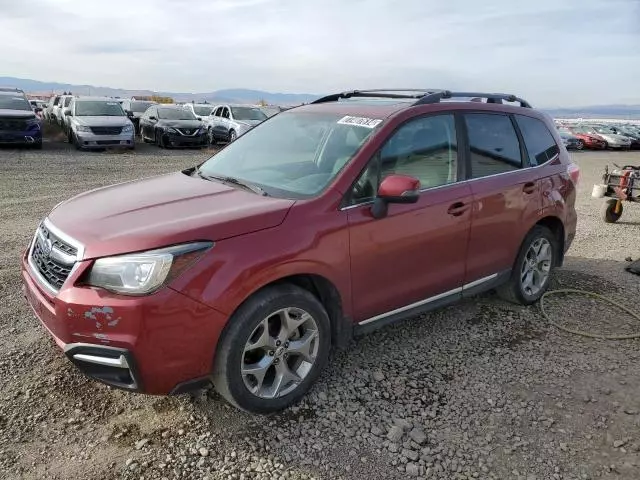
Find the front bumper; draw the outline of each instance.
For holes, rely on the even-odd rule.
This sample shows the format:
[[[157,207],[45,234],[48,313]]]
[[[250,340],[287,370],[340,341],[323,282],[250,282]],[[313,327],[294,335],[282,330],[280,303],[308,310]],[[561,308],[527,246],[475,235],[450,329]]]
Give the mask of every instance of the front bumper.
[[[77,138],[81,148],[87,148],[85,149],[95,148],[116,147],[114,146],[125,147],[131,147],[135,146],[134,131],[126,133],[122,133],[117,135],[97,135],[90,132],[74,132]]]
[[[79,261],[56,295],[43,287],[32,271],[27,259],[28,249],[22,259],[23,293],[36,316],[70,360],[86,375],[100,382],[126,390],[161,395],[186,391],[189,387],[196,388],[208,383],[217,343],[228,317],[168,287],[163,288],[154,294],[142,297],[130,297],[113,294],[100,289],[75,285],[91,265],[91,261]]]
[[[23,131],[12,131],[0,130],[0,144],[23,144],[25,145],[42,142],[42,132],[39,128]]]
[[[196,135],[191,136],[172,133],[163,133],[162,138],[165,145],[176,146],[207,146],[209,142],[207,133],[205,130],[203,133]]]

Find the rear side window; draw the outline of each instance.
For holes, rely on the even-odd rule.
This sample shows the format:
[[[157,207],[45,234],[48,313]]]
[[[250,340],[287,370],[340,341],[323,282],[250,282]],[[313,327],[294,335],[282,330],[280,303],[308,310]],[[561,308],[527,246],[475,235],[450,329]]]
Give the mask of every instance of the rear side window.
[[[498,114],[472,113],[464,115],[468,133],[471,158],[471,178],[479,178],[516,170],[522,168],[522,161],[519,140],[510,118],[506,115]]]
[[[535,166],[543,164],[550,160],[555,156],[559,154],[559,148],[550,132],[543,121],[530,117],[521,115],[515,115],[516,120],[523,137],[528,154],[530,166]]]

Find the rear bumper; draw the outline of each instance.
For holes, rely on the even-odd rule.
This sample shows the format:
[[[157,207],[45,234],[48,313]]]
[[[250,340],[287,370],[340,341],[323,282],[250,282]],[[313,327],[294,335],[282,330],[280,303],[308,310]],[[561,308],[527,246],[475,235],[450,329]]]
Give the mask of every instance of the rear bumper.
[[[97,381],[125,390],[160,395],[179,393],[205,384],[210,376],[217,343],[228,317],[168,287],[146,297],[129,297],[112,294],[102,290],[73,285],[91,262],[80,262],[79,266],[69,277],[57,295],[53,296],[41,286],[31,271],[25,254],[22,263],[23,293],[34,313],[62,351],[84,374]]]

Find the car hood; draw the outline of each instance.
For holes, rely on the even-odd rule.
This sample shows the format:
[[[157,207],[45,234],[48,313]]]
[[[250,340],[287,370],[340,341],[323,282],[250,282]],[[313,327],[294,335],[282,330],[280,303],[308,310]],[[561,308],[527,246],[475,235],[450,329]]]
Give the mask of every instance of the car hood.
[[[160,119],[157,123],[158,126],[180,128],[198,128],[204,124],[200,121],[196,120],[166,120]]]
[[[22,110],[0,109],[0,117],[8,117],[18,119],[31,119],[35,118],[35,113],[32,111]]]
[[[123,116],[75,116],[74,119],[77,123],[81,125],[92,126],[124,126],[130,123],[130,121],[127,117]]]
[[[295,201],[262,196],[217,182],[189,176],[181,171],[169,174],[108,186],[80,194],[60,204],[50,213],[49,218],[53,225],[85,246],[84,258],[86,259],[158,248],[172,244],[201,240],[216,241],[276,226],[283,222],[288,211]]]

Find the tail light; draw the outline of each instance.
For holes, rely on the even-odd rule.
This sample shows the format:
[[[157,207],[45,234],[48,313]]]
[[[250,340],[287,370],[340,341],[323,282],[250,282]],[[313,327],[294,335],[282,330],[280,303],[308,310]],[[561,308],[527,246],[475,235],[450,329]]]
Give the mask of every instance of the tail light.
[[[567,167],[567,172],[575,186],[576,185],[577,185],[579,181],[580,177],[580,169],[578,165],[574,163],[570,163]]]

